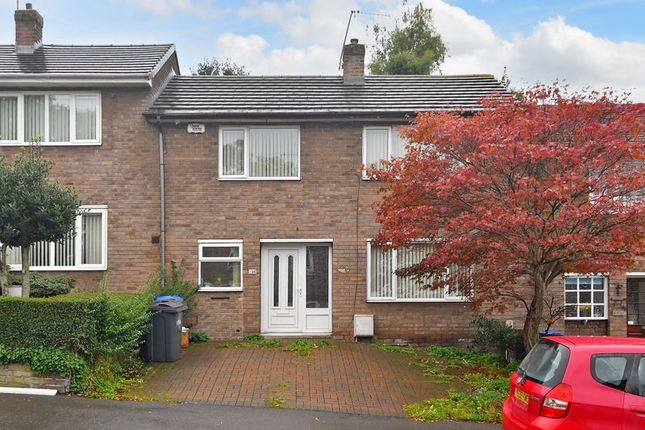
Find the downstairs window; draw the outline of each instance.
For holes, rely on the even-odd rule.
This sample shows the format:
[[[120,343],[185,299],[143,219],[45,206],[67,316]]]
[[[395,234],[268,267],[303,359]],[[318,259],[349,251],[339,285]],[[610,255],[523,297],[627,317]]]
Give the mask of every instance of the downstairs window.
[[[458,287],[452,288],[446,282],[444,287],[435,289],[423,287],[433,282],[433,278],[428,278],[426,282],[420,283],[415,279],[408,277],[401,277],[396,274],[397,270],[417,264],[423,260],[432,250],[432,245],[428,243],[417,243],[404,248],[394,249],[385,252],[382,247],[368,243],[367,276],[368,292],[367,297],[368,301],[391,302],[429,302],[462,301],[466,299]],[[456,270],[456,266],[446,269],[446,274],[450,274],[450,270]]]
[[[107,208],[100,206],[82,206],[76,218],[75,228],[63,239],[56,242],[38,242],[31,245],[30,270],[39,271],[54,270],[58,271],[89,270],[105,270],[107,266]],[[22,262],[21,247],[8,248],[7,261],[11,270],[20,270]]]

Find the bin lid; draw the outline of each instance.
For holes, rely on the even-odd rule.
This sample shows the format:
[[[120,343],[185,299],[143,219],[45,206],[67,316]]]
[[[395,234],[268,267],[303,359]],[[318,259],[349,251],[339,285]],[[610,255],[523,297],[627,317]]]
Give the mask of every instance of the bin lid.
[[[150,306],[150,310],[156,311],[173,312],[180,312],[186,310],[187,306],[182,302],[174,300],[168,300],[156,302]]]
[[[184,300],[181,296],[177,295],[159,295],[154,297],[154,301],[156,302],[174,300],[179,302],[183,302]]]

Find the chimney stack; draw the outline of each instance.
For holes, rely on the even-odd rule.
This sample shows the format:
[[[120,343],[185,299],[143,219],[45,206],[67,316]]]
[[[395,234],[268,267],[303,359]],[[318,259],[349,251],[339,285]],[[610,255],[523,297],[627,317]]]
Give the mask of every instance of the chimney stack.
[[[35,50],[42,46],[43,17],[36,10],[32,9],[32,3],[26,3],[25,10],[16,10],[14,14],[16,36],[15,45],[17,54],[33,54]]]
[[[358,43],[358,39],[354,38],[350,40],[350,44],[345,45],[343,49],[343,60],[342,64],[343,70],[343,79],[345,84],[364,84],[365,50],[365,45]]]

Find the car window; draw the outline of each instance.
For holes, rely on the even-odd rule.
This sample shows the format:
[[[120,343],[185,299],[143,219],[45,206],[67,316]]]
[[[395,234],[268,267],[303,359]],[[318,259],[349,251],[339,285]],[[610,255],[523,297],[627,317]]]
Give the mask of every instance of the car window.
[[[563,345],[552,341],[543,340],[532,348],[532,349],[519,366],[518,372],[521,376],[533,381],[551,388],[561,383],[567,366],[570,353],[569,349]]]
[[[624,390],[626,383],[626,372],[629,357],[625,355],[594,355],[592,358],[592,367],[591,365],[592,375],[595,380],[604,385],[619,389]]]
[[[641,357],[639,361],[639,364],[637,370],[637,377],[638,375],[637,385],[638,395],[645,397],[645,357]]]

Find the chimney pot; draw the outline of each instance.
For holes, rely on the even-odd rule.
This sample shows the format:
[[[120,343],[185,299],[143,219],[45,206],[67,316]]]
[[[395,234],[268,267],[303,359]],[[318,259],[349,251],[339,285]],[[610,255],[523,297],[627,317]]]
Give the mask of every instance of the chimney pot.
[[[345,45],[343,51],[343,60],[342,64],[343,70],[343,79],[345,84],[352,84],[359,85],[364,83],[365,51],[365,45],[358,43],[358,39],[352,37],[349,44]]]
[[[26,9],[22,10],[16,10],[14,14],[15,24],[15,48],[17,54],[33,54],[35,50],[42,46],[42,41],[43,19],[37,10],[32,9],[32,3],[26,3]]]

